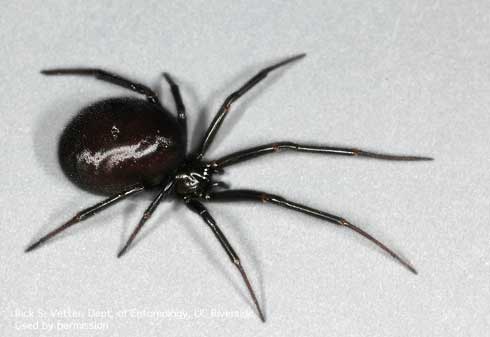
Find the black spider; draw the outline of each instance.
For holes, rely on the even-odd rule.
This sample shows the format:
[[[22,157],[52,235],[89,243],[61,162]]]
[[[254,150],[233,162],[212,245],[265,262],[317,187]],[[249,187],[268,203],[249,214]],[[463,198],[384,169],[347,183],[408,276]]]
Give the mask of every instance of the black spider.
[[[304,213],[353,230],[372,241],[415,274],[416,270],[407,262],[368,233],[338,216],[314,209],[269,193],[253,190],[231,190],[223,183],[213,179],[215,174],[222,173],[224,168],[250,159],[282,150],[335,155],[369,157],[378,159],[411,161],[432,160],[427,157],[386,155],[349,148],[304,145],[286,141],[273,143],[242,150],[214,160],[203,160],[204,156],[234,102],[265,78],[271,71],[302,58],[306,55],[299,54],[261,70],[241,87],[226,98],[208,129],[198,149],[187,153],[187,137],[186,112],[178,87],[168,73],[164,74],[173,94],[177,111],[177,119],[161,105],[155,92],[146,86],[100,69],[86,68],[73,68],[42,70],[43,75],[75,75],[90,76],[131,90],[146,96],[146,100],[125,97],[102,100],[82,109],[66,128],[61,136],[58,149],[60,165],[69,179],[80,187],[89,191],[111,196],[99,203],[80,212],[64,224],[47,234],[27,248],[27,253],[67,228],[132,195],[142,191],[157,188],[158,192],[117,257],[124,254],[138,233],[162,200],[172,193],[190,209],[199,215],[210,228],[243,278],[262,321],[265,319],[239,257],[202,202],[207,201],[255,201],[271,203],[286,208]]]

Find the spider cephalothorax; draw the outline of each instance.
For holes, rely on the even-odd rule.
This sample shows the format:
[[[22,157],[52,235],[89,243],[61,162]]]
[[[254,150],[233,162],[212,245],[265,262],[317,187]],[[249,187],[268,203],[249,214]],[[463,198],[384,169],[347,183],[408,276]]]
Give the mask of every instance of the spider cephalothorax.
[[[234,102],[265,78],[271,71],[302,58],[306,55],[299,54],[261,70],[241,87],[226,98],[215,117],[196,151],[187,153],[187,132],[186,111],[177,85],[167,73],[163,74],[171,88],[177,111],[177,118],[162,106],[154,91],[145,85],[131,81],[118,75],[94,68],[74,68],[54,69],[42,71],[44,75],[76,75],[91,76],[146,96],[146,100],[125,97],[99,101],[82,110],[64,131],[60,143],[59,160],[64,171],[75,184],[92,192],[110,195],[110,197],[80,212],[64,224],[50,232],[29,246],[25,251],[30,251],[64,230],[115,203],[137,193],[157,188],[159,192],[144,213],[140,221],[117,256],[122,256],[128,249],[138,233],[162,200],[173,192],[190,210],[198,214],[212,231],[241,275],[253,300],[261,320],[266,321],[238,255],[203,203],[209,201],[231,202],[236,201],[248,201],[268,203],[306,214],[355,231],[370,240],[414,273],[415,269],[407,262],[371,235],[341,217],[306,206],[266,192],[251,190],[229,189],[226,184],[212,179],[214,174],[221,173],[225,167],[282,150],[333,155],[369,157],[377,159],[415,161],[432,159],[427,157],[387,155],[350,148],[298,144],[287,141],[276,142],[245,149],[211,161],[204,161],[204,156]]]
[[[198,160],[194,160],[187,163],[181,168],[177,172],[175,175],[175,188],[176,194],[187,200],[196,199],[210,199],[209,192],[210,194],[212,187],[223,186],[223,183],[219,182],[213,182],[212,179],[213,174],[222,172],[214,168],[212,164],[203,162]]]

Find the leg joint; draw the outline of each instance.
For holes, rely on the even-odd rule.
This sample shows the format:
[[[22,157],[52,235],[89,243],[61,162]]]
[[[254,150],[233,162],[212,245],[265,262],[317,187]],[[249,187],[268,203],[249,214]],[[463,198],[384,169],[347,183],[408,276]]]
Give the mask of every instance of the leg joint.
[[[341,217],[338,221],[338,224],[343,226],[347,226],[347,227],[351,225],[348,221],[342,218]]]

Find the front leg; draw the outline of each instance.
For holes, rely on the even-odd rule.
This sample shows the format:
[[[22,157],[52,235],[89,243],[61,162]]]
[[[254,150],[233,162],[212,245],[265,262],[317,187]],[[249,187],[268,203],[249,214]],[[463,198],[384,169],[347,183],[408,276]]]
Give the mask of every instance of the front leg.
[[[262,145],[246,149],[232,153],[214,161],[213,164],[217,167],[224,167],[268,154],[276,153],[282,151],[289,151],[320,154],[329,155],[354,156],[357,157],[367,157],[377,159],[396,161],[422,161],[433,160],[433,158],[428,157],[405,155],[396,155],[371,152],[353,148],[310,145],[300,144],[287,141],[278,142]]]
[[[365,237],[390,255],[396,260],[413,273],[418,274],[414,267],[389,248],[384,244],[365,231],[349,222],[341,217],[322,211],[291,201],[279,196],[259,191],[251,190],[226,190],[228,191],[214,192],[210,193],[210,201],[251,201],[256,202],[269,203],[292,210],[321,219],[326,221],[352,230]]]

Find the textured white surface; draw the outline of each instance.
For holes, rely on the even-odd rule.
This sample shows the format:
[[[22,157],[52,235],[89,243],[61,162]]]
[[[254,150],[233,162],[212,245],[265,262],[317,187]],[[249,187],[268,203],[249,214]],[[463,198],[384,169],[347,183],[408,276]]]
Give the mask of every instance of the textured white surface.
[[[391,1],[243,1],[3,1],[1,15],[0,143],[2,151],[0,170],[0,260],[0,335],[5,336],[426,336],[485,336],[490,328],[490,164],[489,147],[490,107],[490,3],[486,1],[412,1],[402,4]],[[394,163],[364,159],[326,157],[287,153],[257,160],[229,170],[224,178],[235,187],[257,187],[341,215],[369,231],[411,260],[421,273],[415,277],[361,237],[326,223],[269,206],[246,204],[211,204],[209,208],[241,255],[269,319],[262,325],[254,313],[244,286],[215,239],[199,218],[180,206],[162,204],[134,247],[121,260],[114,257],[151,198],[145,195],[120,204],[82,224],[37,251],[24,255],[25,245],[100,198],[77,190],[61,173],[56,160],[56,141],[65,124],[82,106],[98,98],[126,94],[125,90],[82,77],[45,78],[38,71],[51,66],[101,66],[158,88],[164,103],[173,108],[171,96],[159,73],[169,70],[181,84],[192,130],[202,131],[226,95],[263,66],[297,52],[308,52],[308,58],[272,76],[234,107],[210,152],[210,157],[276,139],[358,146],[370,150],[435,156],[434,163]],[[74,324],[95,322],[100,330],[88,330]],[[240,317],[212,317],[215,311]]]

